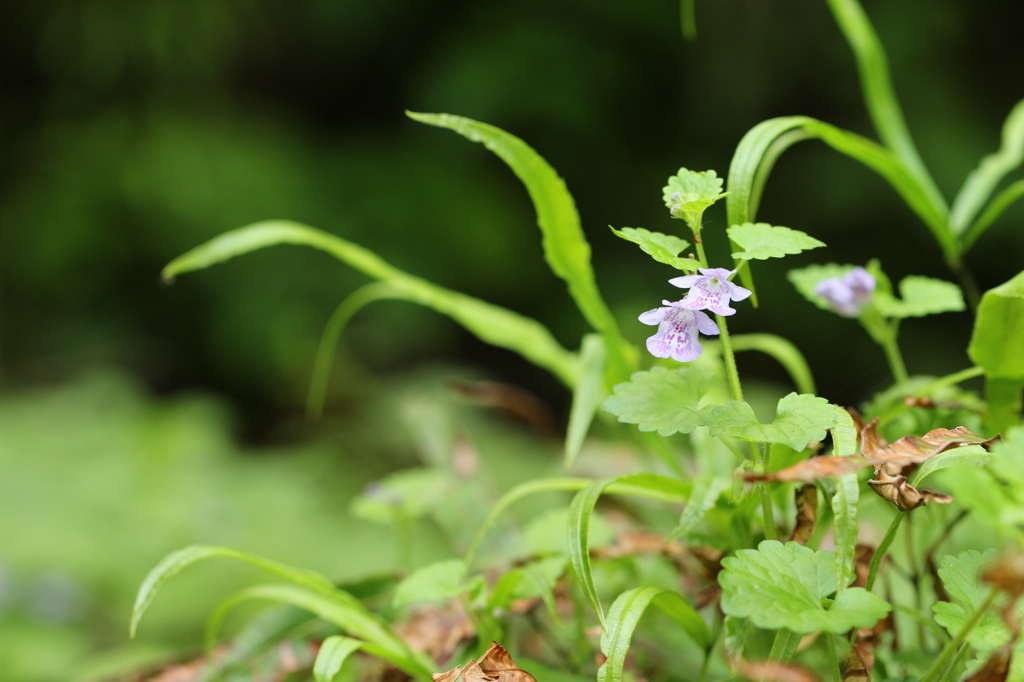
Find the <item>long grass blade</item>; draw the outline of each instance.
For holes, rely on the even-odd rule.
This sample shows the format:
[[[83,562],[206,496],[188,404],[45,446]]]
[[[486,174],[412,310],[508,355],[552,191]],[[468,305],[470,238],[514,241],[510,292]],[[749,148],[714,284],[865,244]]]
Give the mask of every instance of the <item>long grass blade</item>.
[[[368,249],[312,227],[289,221],[266,221],[222,234],[175,259],[163,269],[164,280],[171,281],[180,274],[204,268],[256,250],[280,244],[306,245],[327,252],[353,268],[373,278],[387,283],[398,298],[423,305],[448,316],[487,343],[510,350],[548,370],[570,387],[575,386],[578,369],[575,355],[563,348],[543,325],[532,319],[472,297],[445,288],[404,272],[392,266]]]
[[[606,356],[606,350],[601,338],[596,335],[588,335],[583,340],[580,353],[580,369],[579,380],[574,391],[567,431],[564,456],[564,465],[566,469],[571,468],[582,447],[584,440],[599,406],[607,395],[603,384]]]
[[[522,140],[494,126],[455,115],[407,112],[408,116],[423,123],[452,130],[472,141],[481,143],[505,162],[524,184],[536,209],[545,256],[553,272],[567,283],[569,291],[586,320],[604,337],[607,349],[611,384],[625,381],[634,368],[626,355],[625,344],[615,319],[599,293],[591,262],[591,250],[582,229],[575,203],[564,182],[544,158]]]
[[[950,214],[950,224],[955,234],[962,234],[967,231],[974,219],[1005,175],[1024,163],[1024,100],[1020,100],[1011,111],[1006,120],[1002,129],[1002,142],[998,151],[983,158],[978,167],[968,175],[960,191],[954,201]]]

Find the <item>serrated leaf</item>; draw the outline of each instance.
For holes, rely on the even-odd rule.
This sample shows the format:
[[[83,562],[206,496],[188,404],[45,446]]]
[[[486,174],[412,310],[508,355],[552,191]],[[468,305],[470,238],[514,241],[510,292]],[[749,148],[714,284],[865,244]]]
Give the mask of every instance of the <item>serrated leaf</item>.
[[[672,370],[657,366],[649,371],[634,373],[629,382],[615,386],[613,395],[608,398],[602,406],[604,410],[616,415],[621,422],[637,424],[641,431],[657,431],[659,435],[666,436],[676,433],[689,433],[704,423],[704,416],[708,409],[699,405],[701,399],[714,382],[714,373],[696,366],[686,366]]]
[[[797,451],[803,450],[809,442],[824,440],[827,431],[836,425],[836,414],[832,406],[823,398],[811,395],[791,393],[778,402],[776,419],[770,424],[763,424],[758,421],[751,407],[746,402],[730,401],[723,406],[715,408],[704,420],[713,436],[726,436],[755,442],[780,443],[788,446]]]
[[[600,336],[593,333],[584,337],[580,352],[580,369],[578,382],[574,390],[564,449],[564,465],[567,470],[572,466],[582,447],[594,416],[607,393],[603,383],[606,361],[606,348]]]
[[[939,602],[932,607],[936,621],[955,637],[985,600],[991,587],[981,584],[980,570],[996,558],[996,548],[990,548],[983,554],[973,550],[962,552],[955,556],[946,556],[941,559],[938,572],[946,591],[957,603]],[[969,644],[980,651],[992,651],[1010,640],[1010,633],[998,615],[990,611],[984,615],[966,637]]]
[[[318,682],[332,682],[349,656],[362,646],[362,642],[348,637],[340,636],[330,636],[323,641],[315,659],[313,670],[314,679]]]
[[[760,543],[757,550],[738,550],[734,556],[723,559],[719,582],[723,589],[722,608],[727,615],[748,619],[756,626],[769,630],[787,629],[799,634],[823,631],[834,633],[844,633],[855,627],[870,627],[890,611],[890,606],[879,597],[861,588],[848,588],[840,592],[827,608],[823,604],[824,599],[838,590],[835,555],[829,551],[814,551],[796,543],[783,544],[776,541],[767,540]]]
[[[651,256],[655,261],[666,264],[678,269],[693,272],[698,269],[699,264],[695,259],[678,257],[678,255],[689,246],[689,242],[674,236],[639,228],[624,227],[620,231],[611,226],[612,232],[621,238],[639,245],[642,251]]]
[[[614,316],[600,295],[591,263],[591,249],[582,229],[575,203],[564,182],[544,158],[521,139],[495,126],[456,115],[406,112],[409,117],[426,124],[449,129],[474,142],[481,143],[505,162],[525,186],[537,213],[537,221],[542,233],[542,244],[546,260],[554,273],[566,282],[571,295],[585,318],[605,339],[613,381],[627,377],[632,366],[624,354],[625,344]]]
[[[901,281],[899,286],[901,299],[896,298],[881,291],[876,292],[874,301],[878,309],[884,316],[896,318],[919,317],[946,312],[964,311],[965,305],[960,287],[952,283],[921,276],[908,276]]]
[[[421,601],[438,601],[457,597],[465,591],[467,570],[466,564],[460,559],[452,559],[433,563],[417,569],[400,582],[395,591],[394,606],[402,606]]]
[[[543,325],[522,315],[431,283],[395,268],[367,249],[325,232],[292,221],[265,221],[224,233],[176,258],[163,269],[162,277],[171,282],[177,275],[206,268],[244,254],[274,245],[285,244],[305,245],[327,252],[355,269],[390,286],[392,297],[420,304],[448,316],[485,342],[516,352],[537,365],[550,371],[570,387],[576,383],[576,357],[560,345]]]
[[[668,179],[667,185],[663,189],[663,196],[666,206],[670,208],[675,205],[682,205],[682,210],[689,211],[702,211],[727,194],[722,193],[723,179],[718,177],[714,170],[700,172],[688,170],[684,167]],[[678,193],[682,196],[673,201],[673,195]]]
[[[706,647],[709,637],[706,624],[697,612],[678,594],[662,588],[648,586],[635,588],[621,594],[612,605],[607,618],[607,624],[602,633],[600,646],[607,659],[598,670],[597,677],[598,682],[621,682],[626,658],[634,631],[646,608],[652,603],[660,607],[668,616],[681,625],[694,641],[702,648]]]
[[[826,246],[824,243],[800,231],[780,226],[773,226],[767,223],[746,223],[730,226],[727,230],[730,240],[744,250],[732,253],[732,258],[743,260],[777,258],[795,254],[812,249]]]

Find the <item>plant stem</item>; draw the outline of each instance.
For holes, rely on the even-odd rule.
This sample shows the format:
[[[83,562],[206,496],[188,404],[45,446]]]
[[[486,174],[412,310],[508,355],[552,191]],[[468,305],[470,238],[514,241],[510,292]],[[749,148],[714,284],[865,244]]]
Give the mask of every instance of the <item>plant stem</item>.
[[[995,600],[999,591],[993,589],[984,601],[972,615],[968,621],[955,637],[946,644],[925,675],[921,678],[920,682],[933,682],[943,672],[950,661],[956,654],[968,635],[981,619]]]
[[[735,357],[725,317],[720,315],[716,315],[716,321],[720,331],[720,339],[723,356],[725,364],[727,377],[733,399],[739,402],[743,402],[743,395],[735,359]]]
[[[769,660],[787,662],[790,657],[790,643],[795,635],[788,629],[782,628],[777,631],[769,656]]]
[[[956,670],[971,647],[965,642],[960,648],[956,655],[941,679],[944,681],[954,682],[953,677]]]
[[[869,566],[869,573],[866,585],[866,590],[870,592],[876,579],[879,566],[882,559],[894,540],[899,527],[906,513],[901,511],[894,518],[883,540],[877,549],[873,556]]]
[[[908,379],[908,374],[902,356],[898,347],[896,336],[897,337],[895,323],[889,334],[884,339],[882,345],[897,385],[905,385]]]
[[[837,651],[836,636],[831,633],[826,633],[826,638],[833,675],[834,682],[839,682],[842,678]]]

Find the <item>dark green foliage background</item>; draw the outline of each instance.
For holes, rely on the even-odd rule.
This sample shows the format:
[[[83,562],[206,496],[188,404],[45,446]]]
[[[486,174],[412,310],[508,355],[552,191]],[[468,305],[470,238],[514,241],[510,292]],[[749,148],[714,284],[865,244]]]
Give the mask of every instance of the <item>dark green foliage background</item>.
[[[683,42],[676,2],[520,2],[153,0],[143,3],[62,1],[5,4],[0,10],[0,144],[0,258],[3,372],[9,384],[59,379],[95,363],[125,365],[161,391],[200,386],[227,393],[244,406],[249,423],[271,424],[300,404],[317,336],[332,307],[361,280],[321,255],[288,249],[259,254],[161,290],[155,274],[170,258],[220,232],[258,219],[284,217],[305,221],[371,247],[403,268],[538,317],[572,348],[585,328],[559,283],[546,271],[526,195],[504,166],[479,148],[406,120],[402,109],[458,113],[498,125],[528,141],[566,177],[594,246],[601,286],[635,340],[647,333],[634,316],[674,292],[664,281],[671,275],[610,234],[606,224],[673,230],[658,196],[665,177],[681,165],[726,173],[733,148],[747,129],[767,117],[803,113],[870,135],[851,56],[823,2],[716,0],[698,6],[699,40]],[[1001,120],[1023,92],[1010,3],[905,0],[865,3],[890,53],[895,82],[923,155],[949,196],[981,156],[996,149]],[[830,260],[861,263],[876,255],[895,279],[909,273],[949,277],[926,231],[879,177],[813,142],[786,153],[768,185],[760,219],[808,231],[830,245],[783,266]],[[764,306],[736,317],[737,330],[787,334],[809,355],[826,398],[853,403],[886,381],[881,355],[852,324],[832,318],[797,300],[776,264],[759,265]],[[564,402],[556,383],[506,353],[485,348],[444,320],[402,304],[383,304],[358,317],[349,336],[356,358],[389,373],[424,359],[457,357]],[[942,373],[964,366],[970,316],[962,313],[905,325],[910,372]],[[1020,206],[988,233],[969,259],[984,289],[1006,280],[1021,268]],[[710,250],[723,255],[721,211],[707,215]],[[747,372],[782,376],[768,361],[744,357]]]
[[[10,0],[0,3],[0,392],[0,476],[8,496],[0,501],[0,551],[0,639],[22,656],[8,673],[26,680],[68,679],[84,651],[122,646],[131,592],[159,555],[192,541],[221,542],[346,577],[367,569],[342,561],[336,539],[367,540],[365,562],[392,568],[391,539],[362,522],[343,521],[345,500],[365,482],[416,460],[409,436],[394,426],[403,386],[423,363],[457,363],[539,393],[565,422],[569,397],[558,383],[516,356],[483,345],[446,319],[404,303],[382,302],[359,314],[351,325],[328,403],[328,426],[309,426],[299,418],[319,333],[336,305],[364,280],[322,254],[290,247],[261,252],[161,288],[157,273],[174,256],[226,230],[269,217],[300,220],[365,245],[410,272],[538,318],[572,349],[587,330],[560,282],[545,267],[528,195],[504,165],[477,145],[406,119],[402,110],[455,113],[494,124],[526,140],[562,174],[575,197],[594,252],[599,284],[632,341],[651,334],[635,317],[678,291],[665,282],[676,274],[610,233],[608,224],[682,233],[661,202],[661,186],[680,166],[726,173],[733,150],[746,130],[768,117],[803,113],[872,137],[851,55],[822,0],[699,0],[697,43],[682,40],[677,0],[489,0],[485,2],[426,0]],[[818,311],[790,288],[783,270],[819,262],[863,263],[877,256],[894,281],[910,273],[951,279],[929,234],[882,179],[813,141],[785,153],[768,184],[758,219],[806,231],[829,246],[778,262],[755,263],[763,307],[740,306],[732,330],[787,335],[809,357],[822,397],[853,405],[890,383],[883,355],[855,323]],[[997,149],[1002,120],[1024,93],[1019,0],[867,0],[865,6],[890,54],[895,83],[919,148],[948,198],[983,155]],[[901,337],[910,373],[942,374],[964,368],[972,317],[961,312],[905,322]],[[18,589],[59,566],[91,591],[88,607],[64,630],[24,620]],[[1017,205],[987,232],[967,259],[983,290],[1004,282],[1024,267],[1024,206]],[[179,594],[197,595],[153,617],[164,646],[194,645],[207,607],[238,583],[227,569],[216,581],[197,579]],[[558,466],[557,444],[521,446],[504,432],[489,441],[540,453],[522,476]],[[725,265],[724,209],[717,207],[704,216],[711,259]],[[745,353],[739,359],[743,375],[787,382],[773,361]],[[202,512],[209,498],[223,515]],[[235,422],[247,445],[233,442]]]

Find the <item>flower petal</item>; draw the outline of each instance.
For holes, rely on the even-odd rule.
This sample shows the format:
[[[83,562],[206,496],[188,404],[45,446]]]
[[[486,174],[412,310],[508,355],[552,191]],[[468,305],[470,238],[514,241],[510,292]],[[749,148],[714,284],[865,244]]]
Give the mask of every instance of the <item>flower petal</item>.
[[[642,313],[638,318],[641,323],[648,325],[659,325],[668,312],[672,309],[668,307],[659,307]],[[661,357],[668,357],[666,356],[658,356]]]
[[[702,333],[706,335],[717,335],[721,333],[717,323],[702,311],[695,311],[697,328]]]
[[[688,275],[674,278],[669,280],[669,283],[680,288],[691,288],[699,280],[704,279],[698,275]]]

